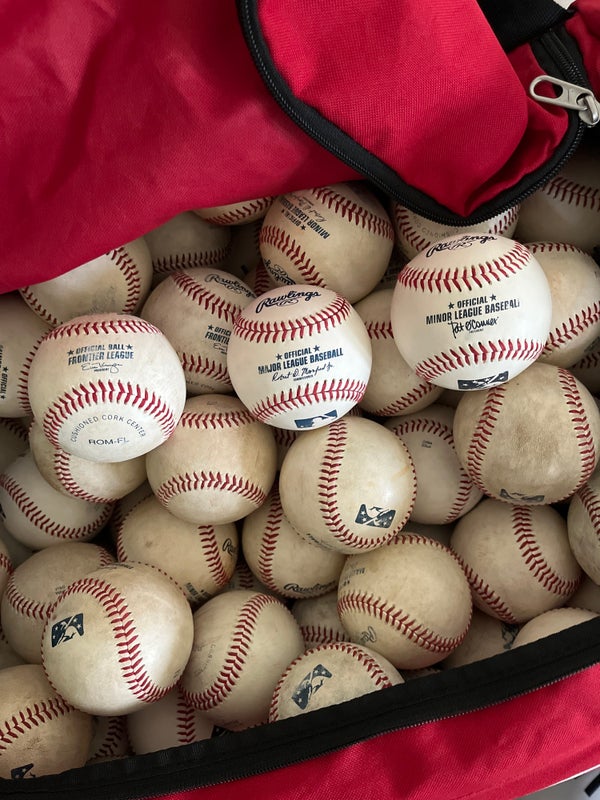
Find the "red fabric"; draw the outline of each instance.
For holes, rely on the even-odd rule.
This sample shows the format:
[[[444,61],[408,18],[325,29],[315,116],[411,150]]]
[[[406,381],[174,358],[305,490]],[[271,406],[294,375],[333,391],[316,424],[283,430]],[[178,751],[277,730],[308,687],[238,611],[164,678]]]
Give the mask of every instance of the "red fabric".
[[[557,683],[487,709],[381,736],[314,760],[228,784],[165,795],[163,800],[237,800],[241,797],[254,797],[272,800],[467,800],[512,800],[593,768],[600,763],[600,704],[592,701],[600,695],[600,669],[599,665]]]

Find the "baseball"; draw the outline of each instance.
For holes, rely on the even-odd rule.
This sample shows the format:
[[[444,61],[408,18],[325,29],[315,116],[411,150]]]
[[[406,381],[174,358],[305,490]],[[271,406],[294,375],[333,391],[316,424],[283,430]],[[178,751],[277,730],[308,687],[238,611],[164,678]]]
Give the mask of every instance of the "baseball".
[[[565,607],[547,611],[524,624],[515,638],[513,648],[525,645],[587,621],[598,618],[598,614],[586,609]]]
[[[154,274],[154,283],[158,283],[172,271],[190,267],[223,267],[227,260],[231,243],[231,230],[227,227],[208,223],[192,211],[187,211],[175,216],[146,233],[144,237],[150,250]]]
[[[598,231],[600,226],[600,160],[597,150],[593,146],[580,145],[558,174],[522,202],[514,237],[523,242],[545,241],[566,242],[589,253],[600,243]]]
[[[363,182],[354,182],[296,191],[275,198],[264,219],[259,238],[261,253],[266,267],[278,285],[308,284],[339,293],[353,303],[370,293],[382,278],[389,263],[394,242],[393,226],[384,207]]]
[[[581,381],[592,394],[596,395],[600,394],[600,349],[598,348],[590,352],[569,368],[571,373],[580,381]]]
[[[264,503],[276,477],[277,449],[271,429],[251,415],[239,398],[227,395],[208,394],[189,398],[177,426],[168,440],[147,455],[146,464],[148,480],[161,505],[174,515],[188,522],[205,525],[229,523],[243,518]]]
[[[600,614],[600,585],[594,581],[585,573],[578,589],[570,598],[565,605],[571,607],[588,609]]]
[[[384,426],[402,440],[409,451],[416,477],[416,493],[410,516],[411,522],[429,525],[444,525],[455,521],[476,505],[482,497],[482,492],[474,483],[459,461],[454,447],[453,432],[454,410],[450,407],[435,403],[422,410],[401,416],[393,417],[385,421]]]
[[[238,533],[234,523],[219,525],[200,525],[184,521],[175,517],[160,504],[153,494],[140,501],[123,519],[116,538],[116,552],[120,562],[139,562],[152,564],[166,573],[180,585],[190,603],[195,606],[208,599],[222,589],[230,580],[236,565],[238,553]]]
[[[178,681],[190,655],[193,638],[192,611],[180,587],[156,568],[143,564],[113,564],[95,570],[70,584],[61,594],[51,610],[42,633],[42,663],[52,686],[71,704],[83,711],[101,716],[124,715],[162,698]]]
[[[369,647],[385,657],[400,670],[425,668],[443,660],[463,641],[470,624],[472,613],[471,591],[462,567],[450,549],[430,538],[412,534],[408,530],[374,551],[348,556],[340,578],[338,593],[338,611],[342,624],[354,642]]]
[[[552,242],[534,242],[525,245],[541,265],[549,284],[552,298],[552,315],[548,340],[539,357],[539,361],[569,368],[596,349],[600,343],[600,268],[589,254],[571,245]]]
[[[140,316],[161,330],[178,353],[184,372],[188,396],[216,392],[231,392],[232,388],[227,369],[227,349],[234,322],[238,314],[256,295],[242,280],[222,270],[198,267],[178,270],[169,274],[151,293],[140,312]]]
[[[567,514],[567,526],[570,545],[575,557],[583,570],[596,584],[600,584],[600,471],[596,471],[589,479],[570,499]]]
[[[126,716],[104,716],[102,717],[94,717],[94,731],[87,763],[103,762],[120,758],[130,755],[131,749],[126,730]]]
[[[28,663],[42,663],[41,643],[44,625],[56,600],[69,584],[102,566],[113,563],[115,559],[106,549],[93,543],[69,542],[38,551],[13,571],[0,605],[0,618],[2,629],[11,647]]]
[[[354,305],[365,326],[371,341],[372,357],[372,368],[365,392],[358,405],[365,411],[378,417],[387,417],[419,411],[437,400],[444,391],[443,387],[428,382],[417,374],[406,362],[399,351],[394,338],[391,319],[391,305],[394,292],[392,288],[373,292]]]
[[[265,503],[243,520],[241,541],[243,554],[247,564],[260,581],[277,595],[294,599],[321,595],[336,588],[344,560],[343,554],[330,550],[324,550],[299,535],[284,515],[277,485],[274,485]]]
[[[439,240],[455,235],[472,233],[491,234],[508,237],[512,236],[516,228],[520,206],[516,205],[482,222],[470,226],[453,227],[435,222],[407,208],[398,201],[392,201],[391,214],[398,246],[408,259],[412,259],[420,252],[430,247]]]
[[[133,752],[138,755],[189,744],[211,738],[214,727],[214,723],[200,711],[188,704],[180,687],[178,684],[161,699],[126,716],[126,729]]]
[[[24,664],[0,670],[0,738],[2,745],[0,752],[0,777],[7,779],[23,779],[56,774],[67,770],[84,766],[88,755],[93,732],[93,720],[91,716],[76,709],[50,686],[41,665]]]
[[[444,660],[443,665],[444,669],[457,667],[491,657],[511,649],[520,627],[519,625],[506,623],[474,607],[472,620],[466,635],[460,645]]]
[[[48,324],[54,327],[75,317],[94,313],[117,312],[136,315],[150,290],[153,272],[150,251],[144,239],[139,238],[98,257],[53,279],[21,288],[20,293],[28,306]]]
[[[303,639],[296,621],[283,603],[271,595],[240,589],[226,592],[209,600],[194,613],[194,640],[191,656],[181,679],[181,688],[188,703],[202,711],[216,724],[228,730],[239,730],[267,722],[270,703],[278,680],[286,667],[304,650]]]
[[[28,307],[17,293],[0,295],[0,418],[20,418],[31,414],[31,408],[28,393],[28,385],[31,363],[41,341],[51,328]]]
[[[454,390],[472,390],[503,383],[519,374],[541,354],[549,333],[552,309],[550,288],[542,268],[527,248],[514,240],[490,234],[458,234],[435,243],[412,259],[399,274],[391,305],[392,329],[398,349],[411,368],[427,381]]]
[[[334,590],[322,595],[296,600],[292,605],[290,609],[299,626],[304,639],[305,649],[310,649],[317,646],[334,642],[349,641],[349,637],[342,624],[337,609],[337,585]]]
[[[341,703],[366,694],[403,683],[403,678],[395,667],[381,655],[366,647],[348,642],[337,642],[316,647],[300,655],[286,669],[276,685],[269,711],[269,721],[273,722]]]
[[[176,351],[159,329],[139,317],[109,313],[78,317],[51,330],[43,339],[33,358],[29,374],[29,399],[34,417],[42,426],[45,434],[53,444],[74,455],[93,461],[117,462],[137,457],[158,446],[171,435],[182,411],[186,396],[185,376]]]
[[[194,212],[202,219],[215,225],[244,225],[258,220],[262,220],[268,211],[274,199],[272,196],[263,197],[217,206],[195,209]]]
[[[51,487],[38,470],[30,450],[19,457],[0,474],[0,516],[8,532],[22,544],[34,550],[70,541],[89,541],[105,526],[112,512],[112,505],[108,503],[93,503],[83,499],[65,495]]]
[[[7,546],[0,539],[0,598],[4,598],[5,591],[10,578],[15,568],[15,566],[12,561]]]
[[[86,500],[93,503],[113,503],[138,488],[146,479],[145,457],[141,456],[120,462],[93,462],[68,453],[63,449],[52,444],[44,433],[40,424],[34,420],[29,427],[29,443],[34,460],[43,478],[55,489],[64,494]]]
[[[372,355],[369,336],[361,319],[347,299],[330,290],[307,285],[297,285],[278,288],[264,293],[245,307],[236,318],[228,347],[227,364],[231,381],[238,396],[256,418],[273,426],[295,430],[323,426],[342,416],[361,400],[365,392],[371,369]]]
[[[303,432],[288,450],[280,469],[279,490],[283,512],[290,523],[302,536],[323,547],[346,553],[377,548],[392,538],[403,528],[412,510],[416,489],[415,471],[407,447],[396,435],[376,422],[359,417],[346,416],[320,429]]]
[[[468,392],[460,399],[455,412],[453,430],[455,447],[459,460],[477,486],[487,495],[516,504],[552,504],[568,498],[587,480],[596,467],[600,453],[600,413],[592,395],[568,370],[548,364],[536,363],[509,382],[477,392]]]
[[[458,521],[451,536],[450,546],[461,562],[471,588],[474,604],[482,611],[507,623],[520,624],[548,610],[564,605],[578,588],[582,575],[581,569],[570,549],[566,522],[558,511],[549,505],[530,506],[514,505],[487,497],[475,508]]]
[[[10,667],[26,663],[13,649],[8,642],[3,632],[0,627],[0,671]]]

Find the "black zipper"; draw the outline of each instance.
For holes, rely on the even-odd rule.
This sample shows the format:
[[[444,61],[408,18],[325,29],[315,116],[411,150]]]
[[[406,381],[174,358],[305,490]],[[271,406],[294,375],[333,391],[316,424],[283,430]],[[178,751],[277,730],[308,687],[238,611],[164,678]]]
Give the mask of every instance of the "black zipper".
[[[206,741],[141,756],[94,764],[57,775],[21,780],[0,780],[0,796],[15,800],[149,800],[169,794],[231,783],[234,791],[236,781],[322,756],[371,738],[482,710],[559,682],[600,663],[600,617],[529,645],[471,664],[411,680],[403,684],[335,706],[237,733],[229,732]]]
[[[401,203],[414,212],[441,224],[451,226],[465,226],[479,223],[504,212],[526,199],[561,170],[579,146],[586,127],[577,111],[569,111],[569,124],[566,134],[548,162],[494,199],[483,204],[467,217],[460,216],[403,181],[397,173],[311,107],[296,98],[275,66],[261,29],[256,0],[237,0],[238,14],[247,45],[262,78],[273,97],[282,109],[295,123],[318,143],[369,181],[387,196]],[[581,56],[575,42],[563,28],[559,27],[545,32],[531,43],[542,69],[549,75],[590,89]]]

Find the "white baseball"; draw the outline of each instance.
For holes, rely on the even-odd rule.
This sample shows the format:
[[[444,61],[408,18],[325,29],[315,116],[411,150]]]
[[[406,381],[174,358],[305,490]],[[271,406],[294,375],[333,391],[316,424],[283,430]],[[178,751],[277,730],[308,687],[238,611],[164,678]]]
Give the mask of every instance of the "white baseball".
[[[225,592],[209,600],[194,613],[194,642],[191,655],[181,680],[183,695],[191,705],[201,710],[220,727],[230,730],[239,730],[267,722],[269,707],[276,684],[285,668],[304,650],[302,634],[292,614],[281,601],[271,595],[241,589]]]
[[[539,357],[539,361],[570,368],[587,354],[597,349],[600,344],[600,268],[590,255],[572,245],[553,242],[536,242],[525,244],[540,264],[548,280],[552,298],[552,315],[548,340]]]
[[[286,669],[279,680],[275,689],[269,711],[269,722],[297,716],[318,709],[342,703],[404,682],[398,670],[380,654],[366,647],[348,642],[338,642],[319,646],[307,651],[295,659]]]
[[[189,522],[199,524],[224,524],[241,519],[264,503],[276,477],[277,449],[271,429],[252,415],[238,398],[228,395],[208,394],[188,398],[177,426],[168,440],[147,455],[146,462],[148,480],[158,500],[171,514]]]
[[[93,717],[75,708],[50,686],[41,665],[24,664],[0,670],[0,777],[7,779],[23,779],[57,774],[67,770],[82,767],[86,763],[93,732]]]
[[[574,493],[569,502],[567,517],[568,538],[575,557],[583,570],[596,584],[600,584],[600,471],[596,471],[578,491]]]
[[[188,396],[216,392],[231,393],[232,387],[227,368],[227,348],[235,319],[239,313],[256,295],[242,280],[222,270],[197,267],[178,270],[169,274],[151,293],[140,312],[140,316],[153,324],[163,332],[177,352],[184,371]]]
[[[34,420],[29,427],[29,443],[32,455],[41,474],[52,487],[61,493],[96,503],[113,503],[138,488],[146,479],[145,457],[141,456],[118,462],[93,462],[71,454],[53,444],[45,435],[40,424]]]
[[[462,233],[473,233],[492,234],[511,237],[515,230],[517,223],[520,206],[516,205],[482,222],[467,226],[449,226],[431,220],[409,209],[398,201],[392,201],[391,213],[398,247],[409,259],[414,258],[418,253],[426,249],[439,240]]]
[[[592,394],[597,395],[600,393],[600,350],[598,348],[587,354],[573,365],[569,368],[571,372]]]
[[[371,368],[372,358],[370,339],[363,323],[358,314],[346,299],[333,291],[306,285],[296,285],[266,292],[246,306],[237,317],[229,343],[227,361],[230,377],[236,393],[255,417],[274,426],[295,430],[322,426],[342,416],[361,400],[365,392]]]
[[[0,474],[0,516],[8,532],[16,539],[27,547],[36,550],[70,541],[90,541],[104,526],[112,513],[112,503],[93,503],[83,499],[65,495],[51,487],[40,473],[30,451],[19,457]]]
[[[520,625],[507,623],[474,608],[471,622],[465,637],[459,646],[444,660],[443,665],[444,669],[456,667],[482,660],[512,649],[515,637],[520,629]]]
[[[600,243],[600,158],[595,147],[581,145],[557,174],[521,203],[515,237],[523,242],[550,241],[569,243],[589,253]]]
[[[115,312],[136,314],[150,291],[153,272],[150,252],[147,244],[142,237],[110,251],[84,264],[47,281],[26,286],[20,289],[20,294],[31,309],[50,325],[54,327],[75,317],[93,313]]]
[[[413,534],[408,529],[376,550],[348,556],[340,578],[338,593],[338,611],[342,624],[354,642],[368,647],[383,655],[400,670],[425,668],[443,660],[463,641],[470,624],[472,613],[471,591],[462,567],[451,550],[433,539]]]
[[[152,564],[166,573],[181,586],[189,602],[195,606],[213,596],[229,582],[235,568],[238,554],[238,533],[234,523],[219,525],[200,525],[184,521],[174,516],[161,505],[152,493],[133,507],[121,521],[116,539],[116,552],[120,562],[140,562]]]
[[[428,382],[417,374],[406,362],[400,353],[394,338],[391,319],[391,305],[394,292],[392,288],[375,291],[354,305],[355,309],[363,321],[371,341],[372,355],[372,367],[366,390],[359,404],[364,411],[377,416],[386,417],[415,412],[426,407],[437,400],[444,391],[443,387]]]
[[[383,276],[390,259],[394,241],[393,226],[385,209],[373,193],[361,181],[296,191],[282,195],[275,199],[264,219],[260,234],[260,250],[266,267],[278,285],[309,284],[337,292],[353,303],[365,296],[374,289]]]
[[[15,568],[6,545],[3,541],[0,540],[0,600],[4,597],[7,586]]]
[[[93,543],[69,542],[38,551],[13,571],[0,605],[0,618],[3,631],[11,647],[28,663],[42,663],[41,643],[43,628],[54,604],[61,593],[69,584],[102,566],[113,563],[115,559],[106,549]]]
[[[245,561],[259,580],[277,595],[293,599],[321,595],[336,588],[344,561],[343,554],[330,550],[324,550],[299,535],[284,515],[277,485],[274,485],[264,505],[243,519],[241,541]]]
[[[154,282],[157,283],[172,271],[189,267],[223,267],[227,260],[231,243],[231,231],[228,227],[212,224],[202,219],[192,211],[186,211],[175,216],[145,234],[145,239],[150,249],[154,274]]]
[[[455,450],[452,430],[455,411],[450,407],[435,403],[419,411],[385,420],[384,425],[404,442],[410,454],[416,477],[416,494],[410,516],[411,522],[432,525],[444,525],[455,521],[476,505],[482,497],[482,492],[474,483],[459,461]]]
[[[548,364],[536,363],[507,383],[476,392],[466,392],[457,405],[453,427],[454,443],[459,460],[477,486],[487,495],[516,504],[550,504],[569,498],[592,474],[600,456],[600,413],[592,395],[568,370]]]
[[[550,289],[544,271],[530,252],[521,244],[508,238],[489,234],[458,234],[435,243],[412,259],[399,274],[391,306],[392,327],[397,346],[407,363],[425,380],[449,389],[472,390],[505,382],[519,374],[540,355],[548,337],[552,310]]]
[[[192,706],[187,702],[179,685],[177,685],[161,699],[126,716],[126,729],[133,752],[138,755],[186,745],[212,737],[214,723],[202,712]]]
[[[523,646],[572,627],[599,617],[600,615],[587,609],[564,607],[547,611],[543,613],[524,624],[515,638],[513,648]]]
[[[29,376],[29,397],[33,414],[52,443],[72,454],[93,461],[124,461],[144,454],[164,442],[172,433],[182,411],[186,396],[185,376],[178,355],[163,333],[155,326],[136,316],[110,313],[78,317],[51,330],[43,339],[32,361]]]
[[[31,363],[41,341],[50,329],[49,325],[30,309],[17,293],[0,295],[0,418],[18,418],[27,416],[32,412],[28,392],[28,383]]]
[[[151,486],[147,480],[135,490],[116,501],[113,507],[113,511],[108,524],[108,528],[113,543],[116,543],[119,532],[122,525],[130,513],[138,504],[148,497],[154,496]]]
[[[310,649],[317,646],[334,642],[349,641],[350,637],[346,632],[341,622],[337,609],[337,586],[336,589],[323,595],[297,600],[293,603],[290,610],[298,623],[304,639],[305,649]]]
[[[279,489],[284,515],[301,535],[322,546],[344,553],[375,549],[391,539],[403,528],[413,508],[416,489],[415,471],[406,445],[393,433],[378,423],[364,418],[346,416],[323,428],[302,433],[286,453],[280,470]]]
[[[564,605],[578,587],[582,576],[581,569],[570,549],[566,522],[558,511],[549,505],[529,506],[509,504],[492,498],[487,498],[457,522],[451,537],[450,546],[460,560],[470,585],[474,603],[480,610],[505,622],[515,624],[523,623],[545,611]]]
[[[87,713],[103,716],[127,714],[161,698],[177,683],[190,655],[193,638],[192,611],[180,587],[157,569],[145,564],[117,564],[97,569],[69,585],[56,601],[46,622],[42,638],[42,662],[50,682],[66,700]]]
[[[274,199],[271,195],[259,198],[255,198],[243,201],[209,207],[194,209],[194,212],[202,219],[213,224],[226,226],[233,225],[242,225],[258,220],[263,219],[270,207]]]

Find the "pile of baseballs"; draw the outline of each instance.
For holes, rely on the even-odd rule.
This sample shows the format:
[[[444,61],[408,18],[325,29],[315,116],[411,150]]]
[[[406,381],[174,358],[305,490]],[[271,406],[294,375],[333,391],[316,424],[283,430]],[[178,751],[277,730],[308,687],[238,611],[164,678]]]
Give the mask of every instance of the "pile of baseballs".
[[[447,229],[358,181],[182,213],[141,237],[61,276],[0,298],[0,777],[18,778],[55,773],[91,762],[166,748],[311,712],[433,672],[486,658],[600,615],[600,273],[587,232],[600,229],[600,161],[581,150],[560,175],[519,206],[471,227]]]

